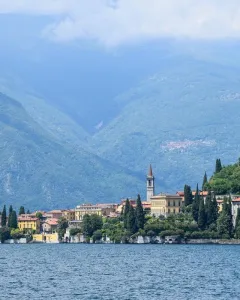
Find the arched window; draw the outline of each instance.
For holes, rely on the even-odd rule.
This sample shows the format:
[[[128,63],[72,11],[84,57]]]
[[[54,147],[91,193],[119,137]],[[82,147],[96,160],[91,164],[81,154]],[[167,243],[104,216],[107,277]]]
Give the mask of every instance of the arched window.
[[[152,184],[151,180],[148,180],[148,185],[150,188]]]

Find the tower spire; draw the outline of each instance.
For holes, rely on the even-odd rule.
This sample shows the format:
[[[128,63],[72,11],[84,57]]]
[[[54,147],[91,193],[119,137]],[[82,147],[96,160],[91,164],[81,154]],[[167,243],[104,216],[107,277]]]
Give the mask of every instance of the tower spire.
[[[155,191],[154,182],[154,178],[152,169],[152,165],[150,163],[149,170],[147,177],[147,201],[151,201],[151,197],[154,196]]]
[[[153,177],[152,165],[150,164],[148,176],[151,177]]]

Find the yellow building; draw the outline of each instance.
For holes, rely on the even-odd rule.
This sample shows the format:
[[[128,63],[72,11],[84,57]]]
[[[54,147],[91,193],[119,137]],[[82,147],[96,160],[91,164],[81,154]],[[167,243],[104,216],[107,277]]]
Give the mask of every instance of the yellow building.
[[[33,242],[40,243],[59,243],[58,233],[54,233],[50,234],[46,233],[41,233],[43,234],[34,234],[33,237]]]
[[[31,217],[26,215],[22,215],[18,217],[18,226],[21,231],[35,231],[36,233],[40,232],[40,221],[39,219],[35,217]]]
[[[63,216],[66,220],[71,221],[75,220],[75,210],[66,210],[63,212]]]
[[[102,216],[102,209],[98,205],[86,204],[82,204],[84,205],[80,205],[75,208],[75,220],[81,221],[82,220],[84,215],[91,215],[95,214],[99,216]]]
[[[171,214],[176,214],[180,213],[182,205],[182,199],[180,196],[176,195],[161,194],[159,195],[153,196],[150,198],[151,202],[151,215],[153,215],[157,217],[160,216],[164,216],[166,217]]]

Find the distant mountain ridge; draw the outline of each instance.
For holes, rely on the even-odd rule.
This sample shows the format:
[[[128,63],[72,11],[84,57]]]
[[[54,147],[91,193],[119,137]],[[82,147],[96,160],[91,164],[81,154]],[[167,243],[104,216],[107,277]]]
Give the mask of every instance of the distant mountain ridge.
[[[23,205],[29,208],[38,209],[44,209],[68,207],[72,207],[83,202],[112,202],[125,195],[130,190],[129,186],[133,186],[132,190],[136,194],[141,185],[141,180],[131,172],[110,162],[101,158],[94,154],[90,153],[78,145],[74,145],[59,143],[59,139],[55,138],[47,132],[36,122],[29,116],[20,103],[0,93],[0,127],[1,141],[0,150],[1,154],[0,161],[0,188],[1,202],[18,206]]]
[[[34,91],[29,92],[13,91],[12,87],[7,89],[6,84],[2,82],[2,89],[21,103],[25,114],[21,113],[19,117],[21,128],[27,115],[30,124],[34,118],[34,132],[38,132],[43,140],[44,148],[43,153],[50,152],[47,160],[39,153],[36,157],[41,157],[39,165],[40,173],[47,168],[49,173],[40,192],[36,193],[28,187],[22,194],[29,194],[27,203],[36,207],[38,204],[36,199],[43,199],[47,207],[54,207],[72,206],[81,201],[103,202],[118,201],[122,197],[135,196],[139,191],[145,199],[145,176],[149,163],[152,163],[158,192],[174,192],[182,189],[185,183],[195,186],[197,182],[201,183],[205,170],[211,174],[213,169],[212,162],[218,157],[223,158],[226,163],[233,163],[240,152],[240,118],[239,114],[240,102],[240,73],[238,67],[229,67],[216,63],[206,62],[183,56],[169,58],[162,62],[161,69],[136,85],[111,99],[105,100],[105,106],[108,100],[110,106],[118,109],[108,114],[108,123],[103,123],[92,133],[87,132],[80,120],[76,121],[69,113],[70,106],[74,107],[74,102],[69,98],[70,105],[66,113],[47,99],[36,96]],[[7,170],[10,166],[3,162],[1,168],[3,187],[1,199],[14,199],[6,193]],[[32,142],[25,134],[19,143],[11,144],[11,152],[20,146]],[[29,157],[39,162],[31,150],[22,154],[17,161],[24,160]],[[57,192],[48,197],[48,185],[60,184]],[[79,99],[78,110],[84,105],[84,99]],[[92,107],[94,117],[98,112],[98,107]],[[20,190],[20,185],[15,185],[14,194]],[[102,119],[100,112],[96,124]],[[66,191],[62,188],[65,183],[67,187]],[[33,194],[36,200],[30,200]],[[6,124],[0,124],[5,128]]]

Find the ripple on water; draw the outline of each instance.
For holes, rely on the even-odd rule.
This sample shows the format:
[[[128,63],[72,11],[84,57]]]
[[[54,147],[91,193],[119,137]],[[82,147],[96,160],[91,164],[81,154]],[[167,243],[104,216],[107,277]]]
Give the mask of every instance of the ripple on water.
[[[1,260],[0,265],[0,299],[52,299],[111,300],[120,299],[124,300],[133,299],[143,300],[150,299],[177,299],[182,300],[192,299],[196,300],[201,299],[221,299],[225,300],[240,299],[240,287],[238,283],[240,276],[239,246],[191,245],[140,245],[80,245],[0,245]]]

